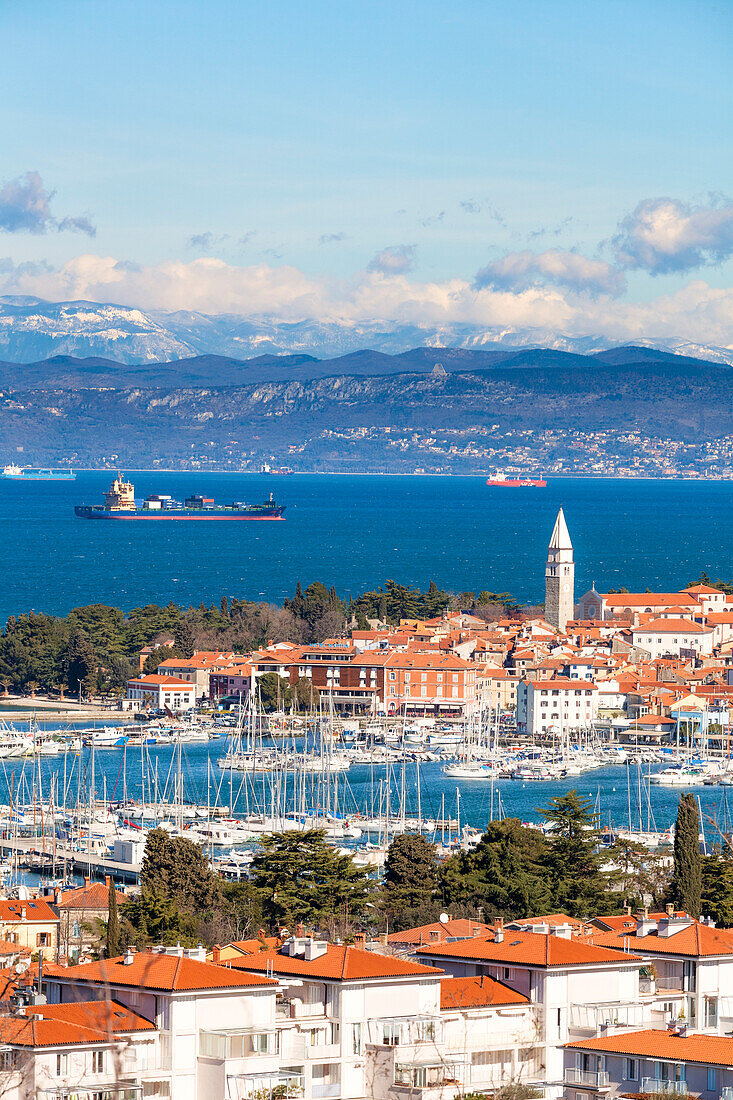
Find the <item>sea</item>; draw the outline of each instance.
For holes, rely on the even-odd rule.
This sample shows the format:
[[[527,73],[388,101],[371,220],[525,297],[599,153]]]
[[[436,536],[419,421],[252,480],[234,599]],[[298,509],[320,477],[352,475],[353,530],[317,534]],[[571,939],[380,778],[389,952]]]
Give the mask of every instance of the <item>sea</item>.
[[[194,492],[214,497],[219,502],[262,502],[272,491],[286,509],[283,523],[123,523],[76,519],[73,505],[99,503],[114,474],[82,471],[72,483],[0,481],[0,553],[6,569],[0,589],[0,620],[31,610],[63,615],[78,605],[101,602],[128,609],[149,603],[195,605],[220,601],[222,596],[281,603],[300,584],[321,581],[346,598],[380,586],[388,579],[425,588],[432,581],[451,592],[508,591],[523,603],[542,602],[546,549],[558,508],[562,505],[576,552],[576,596],[589,588],[674,591],[696,580],[704,569],[712,578],[733,579],[733,481],[550,478],[546,489],[489,487],[482,476],[272,475],[127,471],[139,498],[159,491],[180,499]],[[405,784],[414,811],[419,781],[424,816],[460,811],[461,821],[480,827],[500,813],[536,822],[551,796],[576,788],[592,801],[603,823],[664,830],[673,822],[680,792],[652,787],[649,795],[634,768],[606,767],[569,780],[544,782],[500,781],[496,784],[448,779],[437,762],[406,766]],[[187,798],[207,804],[229,783],[215,765],[226,745],[221,740],[184,746]],[[128,769],[122,751],[97,752],[97,790],[119,798],[122,775],[130,797],[140,797],[139,768]],[[366,809],[373,799],[378,769],[355,765],[345,778],[343,807]],[[729,818],[727,788],[696,787],[703,812],[726,826]],[[11,786],[28,780],[30,763],[0,761],[0,800],[6,801]],[[161,775],[171,767],[172,748],[150,746]],[[61,760],[43,760],[40,765],[45,790],[51,773],[63,774]],[[88,750],[65,763],[88,781]],[[234,808],[244,809],[244,790]]]
[[[399,762],[390,765],[389,780],[384,765],[354,764],[346,773],[331,774],[327,799],[320,777],[308,778],[306,804],[313,811],[327,804],[347,818],[385,812],[385,788],[389,781],[391,816],[398,816],[404,795],[407,816],[421,815],[424,820],[450,818],[482,830],[489,821],[511,816],[532,823],[540,822],[551,798],[576,790],[586,800],[600,825],[653,833],[667,830],[675,821],[681,790],[648,784],[648,775],[664,765],[613,765],[591,770],[572,778],[542,781],[504,780],[460,780],[444,775],[440,761],[406,762],[403,769]],[[96,749],[93,767],[89,746],[51,758],[16,760],[0,759],[0,803],[7,804],[13,791],[14,804],[31,803],[35,789],[37,805],[48,805],[53,784],[55,805],[88,804],[92,773],[98,797],[111,803],[143,797],[146,804],[159,799],[172,801],[178,764],[176,747],[164,744],[140,746],[139,742],[124,748]],[[181,754],[184,800],[202,806],[233,806],[236,815],[266,811],[279,804],[292,808],[292,776],[287,781],[285,801],[278,804],[270,773],[231,772],[218,764],[230,745],[228,735],[208,741],[183,744]],[[703,831],[710,845],[721,842],[717,827],[728,833],[733,829],[733,787],[699,786],[690,788],[699,802]],[[446,840],[448,831],[439,829],[434,839]],[[49,731],[59,728],[58,723],[38,724]],[[28,728],[28,723],[16,722],[16,728]]]
[[[194,492],[214,497],[220,503],[264,501],[271,491],[286,508],[284,522],[106,522],[75,518],[74,504],[101,504],[113,472],[80,472],[75,482],[23,482],[0,479],[0,557],[5,569],[0,591],[0,621],[29,610],[63,615],[76,606],[100,601],[127,609],[149,603],[193,605],[220,601],[222,596],[281,603],[300,584],[321,581],[346,598],[380,586],[388,579],[424,588],[432,581],[451,592],[509,592],[525,604],[543,600],[545,553],[558,508],[563,506],[575,551],[577,596],[595,584],[600,591],[623,586],[633,590],[673,591],[697,579],[703,569],[713,578],[733,579],[733,481],[549,478],[547,488],[488,487],[483,476],[271,475],[127,471],[139,498],[158,491],[181,499]]]

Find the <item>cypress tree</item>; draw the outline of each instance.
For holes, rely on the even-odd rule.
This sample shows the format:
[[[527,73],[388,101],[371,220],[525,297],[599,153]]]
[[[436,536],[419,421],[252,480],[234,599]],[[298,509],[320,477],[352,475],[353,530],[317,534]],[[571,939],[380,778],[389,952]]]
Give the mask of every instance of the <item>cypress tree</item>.
[[[678,811],[675,828],[673,873],[670,888],[671,900],[677,909],[683,909],[695,918],[700,918],[701,908],[702,864],[699,843],[699,832],[700,826],[697,805],[693,794],[687,793],[681,796]]]
[[[108,917],[106,943],[106,949],[105,953],[107,958],[116,958],[121,952],[120,927],[118,912],[116,892],[113,880],[110,878],[108,890]]]

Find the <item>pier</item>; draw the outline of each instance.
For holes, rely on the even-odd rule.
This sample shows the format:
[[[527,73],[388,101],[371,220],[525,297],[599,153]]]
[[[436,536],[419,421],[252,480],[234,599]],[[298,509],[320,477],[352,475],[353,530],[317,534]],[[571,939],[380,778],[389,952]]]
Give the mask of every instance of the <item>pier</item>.
[[[0,850],[4,856],[17,856],[19,863],[27,869],[42,874],[49,874],[54,877],[66,870],[75,872],[102,879],[109,875],[117,882],[132,884],[138,884],[141,868],[140,864],[129,864],[120,862],[89,852],[83,852],[71,849],[60,843],[38,848],[39,837],[20,837],[0,839]]]

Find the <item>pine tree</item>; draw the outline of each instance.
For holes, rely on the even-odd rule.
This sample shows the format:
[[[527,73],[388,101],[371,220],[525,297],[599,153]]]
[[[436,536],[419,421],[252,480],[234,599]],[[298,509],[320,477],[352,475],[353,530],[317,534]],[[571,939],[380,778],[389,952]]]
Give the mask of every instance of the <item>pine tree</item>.
[[[699,918],[701,911],[702,867],[699,840],[700,823],[695,797],[691,792],[681,795],[675,828],[673,872],[670,889],[671,900],[677,909],[684,910],[695,918]]]
[[[116,958],[121,952],[120,925],[117,906],[117,898],[113,880],[110,878],[108,893],[108,916],[106,942],[105,956],[108,958]]]
[[[381,896],[381,905],[389,917],[390,925],[395,928],[406,928],[432,919],[435,914],[438,879],[437,868],[436,845],[425,839],[421,834],[406,833],[395,837],[389,846],[385,863],[384,885]]]
[[[548,868],[558,910],[575,917],[583,918],[618,909],[619,899],[609,893],[609,879],[601,870],[602,858],[599,852],[599,833],[591,799],[581,798],[574,789],[565,795],[552,798],[547,809],[542,816],[547,820],[551,848]]]

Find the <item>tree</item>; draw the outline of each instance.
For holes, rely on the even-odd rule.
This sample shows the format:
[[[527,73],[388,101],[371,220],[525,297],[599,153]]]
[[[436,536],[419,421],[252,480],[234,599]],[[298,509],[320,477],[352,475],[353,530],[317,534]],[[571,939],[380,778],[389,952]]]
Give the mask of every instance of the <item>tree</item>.
[[[700,824],[696,800],[692,793],[686,793],[681,796],[676,820],[673,856],[673,869],[670,887],[670,898],[675,907],[685,911],[695,918],[699,918],[701,911],[702,865],[699,840]]]
[[[96,685],[97,659],[92,645],[88,637],[82,630],[77,628],[73,630],[64,654],[64,663],[65,677],[68,689],[73,694],[78,693],[80,686],[83,691],[88,694],[92,693]]]
[[[198,923],[195,914],[187,912],[173,901],[162,894],[144,889],[140,894],[131,898],[125,902],[120,911],[121,917],[120,936],[122,948],[131,944],[142,946],[150,944],[170,944],[179,943],[183,946],[194,946],[199,942]]]
[[[356,866],[351,855],[341,855],[326,843],[324,830],[313,829],[303,832],[272,833],[262,838],[260,851],[252,863],[253,883],[261,895],[263,914],[273,928],[284,924],[291,928],[298,922],[318,925],[327,924],[332,928],[347,929],[351,918],[363,913],[369,894],[369,883],[366,871]]]
[[[389,846],[385,863],[384,884],[380,901],[392,927],[402,929],[431,919],[437,906],[436,899],[438,883],[437,854],[436,846],[417,833],[405,833],[395,837]]]
[[[119,920],[117,904],[117,896],[113,881],[110,878],[108,893],[108,916],[106,938],[105,957],[110,958],[117,957],[121,952],[120,924]]]
[[[143,673],[147,674],[156,672],[157,668],[167,659],[179,657],[183,657],[182,652],[175,646],[170,646],[160,645],[155,647],[147,657],[143,665]]]
[[[525,827],[516,817],[490,823],[477,846],[473,850],[452,855],[441,867],[439,877],[445,903],[451,909],[458,908],[484,919],[491,917],[516,918],[548,912],[553,902],[547,870],[549,846],[541,830]]]
[[[318,704],[320,696],[320,692],[307,677],[300,677],[292,690],[292,697],[296,704],[298,710],[309,710]]]
[[[191,658],[194,654],[196,650],[196,643],[192,627],[190,622],[186,617],[180,621],[175,634],[175,643],[181,655],[186,658]]]
[[[556,909],[572,916],[583,918],[618,907],[618,899],[610,896],[608,876],[602,872],[599,850],[599,834],[591,800],[580,797],[574,789],[564,795],[552,798],[547,809],[542,814],[548,825],[550,844],[548,870]]]
[[[656,909],[663,904],[669,885],[669,873],[663,856],[652,852],[644,846],[622,838],[618,838],[607,854],[615,869],[611,876],[625,904],[633,908],[643,907],[649,905]]]
[[[267,672],[257,680],[262,708],[267,713],[290,706],[291,690],[288,680],[274,672]]]
[[[701,912],[714,920],[717,925],[727,928],[733,927],[733,860],[729,854],[716,853],[712,855],[702,858],[701,873]]]
[[[212,912],[221,904],[222,896],[220,879],[212,870],[201,846],[183,837],[173,837],[164,829],[156,828],[148,833],[141,870],[141,884],[143,891],[159,895],[201,915]]]

